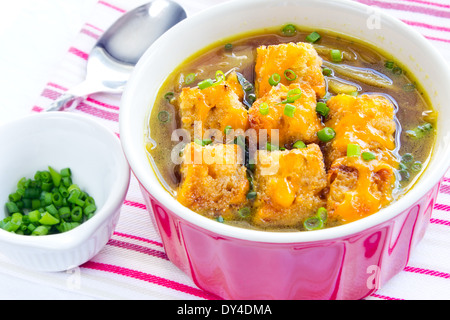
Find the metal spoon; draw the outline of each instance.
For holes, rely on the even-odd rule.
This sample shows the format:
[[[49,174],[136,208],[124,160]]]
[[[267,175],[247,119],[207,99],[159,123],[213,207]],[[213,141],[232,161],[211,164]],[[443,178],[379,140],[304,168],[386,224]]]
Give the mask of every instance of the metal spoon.
[[[100,92],[121,93],[136,63],[150,45],[165,32],[180,21],[186,18],[186,12],[179,4],[168,0],[156,0],[138,7],[125,14],[114,23],[103,35],[98,41],[90,53],[87,64],[86,79],[81,83],[67,91],[52,103],[45,111],[57,111],[74,107],[89,94]]]

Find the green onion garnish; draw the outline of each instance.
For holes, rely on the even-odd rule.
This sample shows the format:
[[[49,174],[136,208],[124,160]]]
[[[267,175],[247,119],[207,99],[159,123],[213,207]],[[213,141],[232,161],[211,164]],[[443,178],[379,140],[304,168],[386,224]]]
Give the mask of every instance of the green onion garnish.
[[[332,74],[332,70],[329,68],[325,67],[324,69],[323,67],[322,74],[325,76],[330,76]]]
[[[376,157],[374,153],[368,151],[364,151],[366,152],[363,152],[361,156],[362,156],[363,160],[368,161],[376,159]]]
[[[215,82],[211,79],[206,79],[198,83],[198,88],[202,90],[212,86],[214,83]]]
[[[331,140],[335,137],[336,133],[335,132],[332,128],[328,127],[326,127],[321,130],[317,132],[317,133],[319,140],[324,141],[322,142],[327,142]]]
[[[244,218],[248,218],[250,216],[251,212],[250,208],[246,207],[241,208],[238,212],[240,217],[246,219]]]
[[[303,141],[299,140],[295,142],[292,147],[295,148],[299,149],[304,148],[306,148],[307,147],[305,143]]]
[[[318,41],[321,37],[319,33],[315,32],[313,32],[306,37],[306,41],[311,42],[309,43],[314,43]]]
[[[17,234],[37,236],[65,232],[74,228],[92,217],[97,209],[94,199],[72,182],[72,174],[69,168],[58,171],[49,166],[47,170],[37,171],[33,179],[22,178],[17,184],[17,191],[9,195],[9,201],[5,205],[8,215],[4,219],[0,221],[0,228]]]
[[[356,157],[360,156],[360,146],[355,144],[348,144],[347,147],[347,157]]]
[[[164,96],[164,97],[167,101],[171,101],[173,99],[174,95],[174,93],[172,92],[167,92]]]
[[[259,111],[261,115],[267,115],[269,112],[269,107],[267,103],[265,102],[264,102],[259,105]]]
[[[419,172],[422,168],[422,163],[420,161],[416,161],[410,166],[412,167],[410,167],[413,172]]]
[[[226,136],[232,129],[232,126],[228,125],[224,128],[224,132]]]
[[[297,75],[294,71],[290,69],[286,69],[284,72],[284,74],[285,78],[289,81],[293,81],[297,79]]]
[[[170,115],[168,111],[163,110],[158,113],[158,120],[163,123],[165,123],[169,121],[170,119]]]
[[[317,217],[321,219],[324,223],[327,221],[327,213],[328,213],[326,208],[322,207],[321,207],[317,210],[316,217]]]
[[[326,103],[322,102],[318,102],[316,105],[316,112],[325,117],[329,114],[330,109],[327,107]]]
[[[284,110],[284,115],[285,115],[292,118],[293,116],[294,118],[294,115],[296,107],[294,105],[290,104],[286,104]]]
[[[302,93],[302,92],[300,88],[295,88],[297,89],[292,89],[288,91],[286,101],[288,103],[292,103],[294,102],[301,97]]]
[[[396,75],[400,75],[404,72],[403,71],[400,67],[396,66],[397,67],[392,68],[392,73]]]
[[[266,150],[269,151],[274,151],[279,150],[279,147],[276,145],[270,144],[272,143],[267,142],[266,145]]]
[[[402,157],[401,162],[404,163],[408,163],[412,161],[413,161],[414,158],[412,154],[410,153],[405,153]]]
[[[186,76],[185,80],[185,84],[190,85],[188,84],[192,84],[195,80],[196,76],[195,73],[190,73]]]
[[[394,65],[394,62],[392,61],[386,61],[385,63],[385,67],[388,69],[393,69]]]
[[[282,34],[285,36],[294,36],[296,33],[296,27],[292,24],[288,24],[284,26],[282,30]]]
[[[257,192],[255,191],[251,191],[247,193],[246,198],[250,200],[251,199],[255,199],[257,195]]]
[[[212,140],[210,139],[205,139],[201,140],[197,138],[194,138],[194,142],[201,146],[205,146],[208,145],[212,143]]]
[[[341,62],[342,60],[342,55],[341,51],[337,49],[334,49],[330,51],[330,56],[332,61],[335,62]]]
[[[312,217],[307,219],[306,219],[303,224],[304,228],[309,231],[314,230],[321,229],[323,226],[323,220],[317,217]]]
[[[226,43],[224,47],[226,51],[231,51],[233,49],[233,45],[230,43]]]
[[[270,76],[268,81],[271,86],[275,86],[278,85],[281,80],[281,78],[279,74],[277,73],[275,73]]]

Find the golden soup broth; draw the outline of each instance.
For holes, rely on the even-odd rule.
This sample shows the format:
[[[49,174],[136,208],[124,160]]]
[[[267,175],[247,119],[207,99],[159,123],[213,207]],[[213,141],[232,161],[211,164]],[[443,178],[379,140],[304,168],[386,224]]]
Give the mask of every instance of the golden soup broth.
[[[220,70],[226,73],[233,69],[240,73],[253,84],[256,48],[260,46],[292,42],[306,42],[306,37],[312,32],[297,30],[295,35],[287,36],[281,32],[282,28],[273,28],[237,36],[209,46],[188,59],[169,75],[161,87],[158,96],[148,119],[149,127],[147,134],[147,149],[150,161],[163,186],[175,197],[180,180],[179,165],[174,164],[171,158],[171,152],[179,142],[170,140],[173,130],[181,128],[177,100],[182,88],[188,86],[194,87],[202,80],[209,78],[214,79],[216,71]],[[380,93],[388,96],[396,107],[396,149],[394,153],[400,161],[405,154],[411,154],[413,160],[405,164],[401,162],[400,167],[396,170],[397,182],[394,192],[395,200],[411,188],[424,170],[432,152],[435,138],[434,129],[429,130],[422,137],[412,138],[409,131],[428,123],[434,128],[437,115],[430,104],[426,95],[414,78],[399,62],[377,49],[358,41],[324,31],[317,31],[322,36],[314,45],[320,57],[325,61],[330,61],[329,49],[339,49],[343,54],[343,61],[338,64],[362,68],[368,68],[385,75],[392,80],[393,84],[387,88],[382,88],[359,81],[354,78],[335,71],[324,79],[328,82],[328,97],[335,94],[330,85],[330,80],[336,78],[356,84],[360,87],[359,93]],[[235,221],[222,221],[242,227],[255,228],[246,219]],[[194,82],[188,85],[185,82],[186,76],[192,73],[196,75]],[[171,100],[165,95],[170,92],[174,94]],[[326,227],[337,225],[331,221]]]

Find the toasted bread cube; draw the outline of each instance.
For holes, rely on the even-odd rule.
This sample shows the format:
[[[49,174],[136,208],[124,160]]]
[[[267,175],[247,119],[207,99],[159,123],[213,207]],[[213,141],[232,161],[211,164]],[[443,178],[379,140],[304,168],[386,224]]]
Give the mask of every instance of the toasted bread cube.
[[[385,96],[372,94],[367,94],[355,97],[350,95],[340,94],[329,99],[327,105],[330,109],[329,115],[325,123],[326,126],[332,128],[336,133],[336,137],[326,144],[325,149],[327,168],[337,159],[346,156],[348,144],[355,144],[360,146],[361,152],[368,151],[378,154],[386,161],[393,165],[396,161],[389,151],[395,150],[395,137],[396,125],[394,119],[395,110],[394,106]]]
[[[377,212],[381,209],[389,204],[393,199],[392,191],[395,183],[395,176],[393,167],[385,162],[377,160],[365,161],[359,157],[344,157],[336,160],[332,165],[328,172],[329,191],[327,197],[327,207],[329,219],[335,220],[341,223],[346,223],[358,220]]]
[[[318,145],[310,144],[306,148],[281,151],[258,151],[258,161],[255,172],[254,181],[257,192],[257,197],[255,201],[255,211],[252,218],[255,225],[268,228],[300,227],[305,219],[315,214],[319,208],[325,205],[325,201],[321,194],[328,184],[321,151]]]
[[[268,140],[272,140],[272,129],[278,130],[278,138],[280,146],[301,140],[306,143],[318,143],[317,131],[321,130],[323,126],[321,120],[315,111],[316,105],[316,97],[314,92],[310,86],[306,84],[293,84],[286,86],[280,84],[272,88],[268,93],[255,101],[249,111],[249,118],[250,128],[254,129],[259,132],[262,129],[267,129]],[[286,103],[282,103],[287,97],[288,91],[298,88],[301,88],[301,97],[290,104],[296,107],[292,117],[285,114]],[[260,108],[263,103],[267,103],[269,111],[266,115],[261,112]]]
[[[257,48],[255,71],[256,75],[255,82],[255,87],[258,98],[270,91],[271,85],[268,80],[272,74],[277,73],[281,76],[281,83],[285,85],[292,83],[307,83],[312,87],[318,98],[324,97],[326,91],[326,87],[324,78],[321,67],[322,61],[314,48],[311,44],[299,42],[300,43],[287,43],[275,45],[261,46]],[[284,72],[288,69],[292,70],[297,76],[295,80],[290,81],[285,77]],[[295,76],[288,75],[292,80]]]
[[[193,142],[186,145],[183,151],[182,158],[182,162],[180,166],[181,178],[181,182],[177,194],[177,199],[180,203],[194,211],[211,218],[221,216],[225,219],[234,219],[237,212],[246,202],[246,196],[249,190],[249,185],[242,151],[238,145],[232,144],[212,144],[205,147]]]
[[[226,127],[230,126],[234,129],[241,129],[245,131],[248,127],[248,114],[247,110],[236,93],[230,85],[225,83],[203,89],[202,90],[196,87],[190,88],[183,88],[179,98],[180,100],[180,107],[181,127],[189,132],[193,138],[194,133],[195,122],[201,123],[201,131],[195,133],[201,140],[205,132],[210,129],[216,129],[223,133]]]

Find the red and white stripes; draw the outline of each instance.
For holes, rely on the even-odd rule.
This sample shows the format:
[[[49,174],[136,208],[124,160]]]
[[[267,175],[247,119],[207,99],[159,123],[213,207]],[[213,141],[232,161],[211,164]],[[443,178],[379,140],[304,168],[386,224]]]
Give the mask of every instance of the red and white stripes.
[[[90,261],[81,266],[82,273],[102,279],[114,276],[115,282],[123,282],[125,286],[131,280],[141,283],[144,291],[148,289],[150,299],[151,291],[146,285],[164,289],[168,298],[217,299],[219,298],[198,289],[192,281],[179,270],[172,266],[166,255],[162,244],[149,219],[136,179],[132,176],[129,192],[123,206],[123,211],[115,233],[104,249]],[[86,63],[90,50],[101,35],[111,24],[125,12],[142,3],[141,1],[102,0],[97,3],[91,19],[85,23],[56,73],[46,85],[32,111],[40,112],[69,88],[84,80]],[[378,7],[416,29],[428,39],[450,60],[450,3],[446,0],[354,0],[367,5]],[[95,94],[88,97],[71,112],[78,112],[94,117],[108,127],[119,136],[118,122],[119,118],[120,95]],[[400,278],[406,281],[421,281],[424,276],[439,282],[441,286],[450,286],[450,269],[439,260],[433,264],[416,257],[404,270]],[[450,234],[450,171],[448,176],[443,180],[437,202],[434,207],[431,223],[429,242],[442,241],[442,237],[433,238],[435,234]],[[369,298],[388,300],[401,300],[410,297],[404,290],[404,282],[399,281],[372,294]],[[427,233],[424,240],[427,247]],[[417,299],[422,298],[418,292]],[[450,236],[446,239],[450,242]]]

